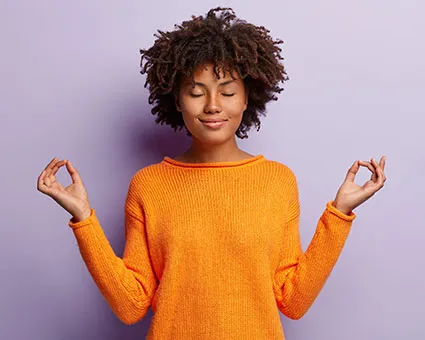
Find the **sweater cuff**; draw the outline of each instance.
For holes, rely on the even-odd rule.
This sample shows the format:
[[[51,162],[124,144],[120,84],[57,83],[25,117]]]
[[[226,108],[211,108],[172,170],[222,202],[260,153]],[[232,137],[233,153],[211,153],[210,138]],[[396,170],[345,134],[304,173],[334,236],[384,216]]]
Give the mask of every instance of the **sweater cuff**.
[[[333,199],[332,201],[328,201],[326,205],[326,209],[337,216],[347,221],[352,221],[356,218],[356,214],[351,211],[348,215],[342,212],[332,205],[332,204],[334,201]]]
[[[83,220],[78,222],[72,222],[73,218],[70,219],[68,223],[69,227],[73,229],[75,229],[88,225],[93,224],[94,220],[95,219],[97,218],[96,213],[94,207],[93,209],[92,207],[90,216]]]

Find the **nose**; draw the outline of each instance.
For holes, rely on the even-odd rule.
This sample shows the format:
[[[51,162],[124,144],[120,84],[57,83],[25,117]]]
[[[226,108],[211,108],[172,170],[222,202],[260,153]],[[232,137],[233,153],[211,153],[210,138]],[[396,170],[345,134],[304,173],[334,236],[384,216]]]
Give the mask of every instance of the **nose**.
[[[221,112],[221,105],[219,101],[216,97],[216,96],[210,94],[205,105],[204,110],[205,113],[216,113]]]

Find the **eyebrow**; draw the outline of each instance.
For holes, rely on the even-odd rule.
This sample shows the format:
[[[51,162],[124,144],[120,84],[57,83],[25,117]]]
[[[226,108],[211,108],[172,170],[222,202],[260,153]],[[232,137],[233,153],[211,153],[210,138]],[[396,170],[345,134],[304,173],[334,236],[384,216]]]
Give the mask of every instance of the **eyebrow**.
[[[221,86],[227,85],[233,82],[235,82],[235,80],[229,80],[224,82],[223,82],[218,85]],[[206,87],[206,85],[200,82],[195,82],[195,86],[196,85],[203,87]],[[185,83],[186,87],[188,85],[192,83],[189,81]]]

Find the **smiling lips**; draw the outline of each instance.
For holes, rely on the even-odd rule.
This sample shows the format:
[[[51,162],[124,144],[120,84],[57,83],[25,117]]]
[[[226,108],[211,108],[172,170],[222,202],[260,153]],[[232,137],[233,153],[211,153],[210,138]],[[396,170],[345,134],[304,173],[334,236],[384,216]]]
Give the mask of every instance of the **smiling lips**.
[[[207,119],[205,120],[200,120],[204,125],[213,128],[219,128],[223,126],[226,122],[228,120],[220,119]]]
[[[219,122],[226,121],[226,119],[225,119],[210,118],[206,119],[200,119],[200,121],[205,122]]]

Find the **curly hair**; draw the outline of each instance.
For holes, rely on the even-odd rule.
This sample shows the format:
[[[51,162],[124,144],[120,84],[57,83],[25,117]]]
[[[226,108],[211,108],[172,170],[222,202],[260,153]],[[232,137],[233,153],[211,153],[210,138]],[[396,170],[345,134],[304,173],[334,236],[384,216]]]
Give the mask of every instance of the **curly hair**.
[[[149,104],[156,103],[151,111],[152,115],[157,115],[155,123],[171,125],[174,130],[186,128],[187,135],[191,136],[184,123],[182,115],[177,109],[175,103],[175,95],[179,94],[181,79],[186,78],[191,78],[194,87],[194,71],[199,64],[212,63],[215,75],[219,78],[219,72],[223,71],[225,76],[227,70],[233,78],[233,69],[237,72],[248,90],[248,104],[236,134],[237,138],[247,138],[247,132],[254,124],[259,131],[261,125],[259,115],[265,116],[266,109],[265,104],[272,100],[278,100],[274,93],[279,93],[284,89],[277,85],[289,79],[283,64],[278,61],[285,59],[280,55],[281,49],[278,45],[284,42],[278,39],[274,41],[269,35],[269,30],[262,26],[256,26],[245,21],[237,18],[232,8],[224,8],[219,7],[210,10],[205,17],[192,15],[192,21],[183,21],[181,25],[173,25],[176,29],[170,32],[158,31],[161,35],[153,34],[156,38],[153,46],[146,50],[140,49],[141,58],[140,65],[142,74],[147,73],[145,88],[149,85]],[[217,17],[214,12],[221,12],[221,16]],[[147,63],[142,65],[145,58]]]

